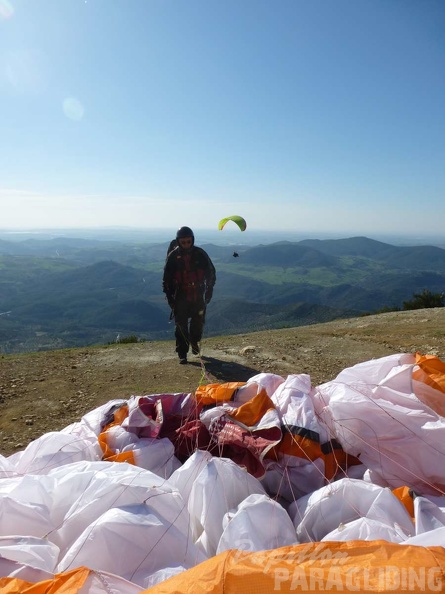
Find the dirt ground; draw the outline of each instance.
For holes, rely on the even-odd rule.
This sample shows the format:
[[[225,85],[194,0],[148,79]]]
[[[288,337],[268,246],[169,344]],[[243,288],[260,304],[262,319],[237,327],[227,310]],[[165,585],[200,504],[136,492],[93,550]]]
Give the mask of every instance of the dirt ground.
[[[15,355],[0,356],[0,454],[7,456],[25,447],[29,442],[45,433],[60,429],[81,418],[83,414],[112,399],[140,395],[163,393],[190,392],[202,384],[232,381],[245,381],[259,372],[270,372],[286,377],[291,374],[308,373],[314,386],[335,378],[340,371],[357,363],[397,353],[410,353],[435,354],[445,361],[445,308],[394,312],[296,328],[203,339],[201,357],[190,356],[187,366],[179,365],[172,341],[122,344]]]

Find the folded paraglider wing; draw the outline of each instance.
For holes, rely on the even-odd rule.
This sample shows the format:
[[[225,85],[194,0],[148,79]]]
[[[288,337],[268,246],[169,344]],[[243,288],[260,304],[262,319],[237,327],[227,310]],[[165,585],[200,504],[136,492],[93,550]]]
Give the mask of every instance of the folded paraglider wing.
[[[441,591],[445,590],[445,404],[445,364],[434,356],[398,354],[362,363],[342,371],[334,380],[314,387],[308,374],[293,374],[286,378],[270,373],[259,373],[246,381],[203,385],[191,393],[155,394],[111,401],[84,415],[81,421],[33,440],[24,450],[6,458],[0,455],[0,592],[6,594],[141,594],[212,593],[318,591],[409,592]]]

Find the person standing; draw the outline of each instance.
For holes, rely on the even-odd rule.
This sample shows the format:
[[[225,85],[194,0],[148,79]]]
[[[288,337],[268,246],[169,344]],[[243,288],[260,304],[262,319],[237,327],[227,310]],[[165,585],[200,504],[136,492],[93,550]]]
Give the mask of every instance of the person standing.
[[[184,226],[179,228],[176,234],[176,247],[168,253],[164,267],[162,287],[174,316],[175,326],[176,351],[178,355],[180,364],[186,364],[190,346],[193,354],[198,355],[200,351],[200,345],[205,323],[206,307],[211,301],[216,280],[216,273],[215,268],[208,254],[201,248],[195,245],[195,238],[191,228]]]

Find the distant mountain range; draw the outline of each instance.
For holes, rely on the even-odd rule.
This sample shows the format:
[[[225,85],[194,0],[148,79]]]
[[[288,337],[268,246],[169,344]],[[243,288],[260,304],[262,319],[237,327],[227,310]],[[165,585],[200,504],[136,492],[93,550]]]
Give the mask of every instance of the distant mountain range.
[[[304,325],[375,312],[385,307],[399,307],[415,293],[426,289],[436,293],[445,291],[445,249],[432,246],[395,246],[364,237],[286,242],[254,246],[238,245],[232,246],[202,245],[215,263],[217,274],[214,298],[208,309],[206,335],[230,334],[290,326]],[[173,327],[161,288],[162,271],[168,243],[149,244],[69,238],[11,241],[0,240],[0,350],[4,353],[100,344],[115,341],[116,337],[134,335],[147,341],[173,338]]]

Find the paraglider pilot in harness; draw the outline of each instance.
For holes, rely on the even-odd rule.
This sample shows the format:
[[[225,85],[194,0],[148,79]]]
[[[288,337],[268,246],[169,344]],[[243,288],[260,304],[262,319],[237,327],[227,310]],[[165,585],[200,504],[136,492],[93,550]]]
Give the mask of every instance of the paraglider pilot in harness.
[[[181,364],[187,364],[187,355],[190,346],[194,355],[200,354],[200,342],[202,337],[205,321],[206,306],[210,303],[216,278],[215,268],[208,254],[201,248],[194,245],[194,235],[192,230],[185,226],[178,229],[176,236],[176,246],[167,254],[163,277],[163,290],[174,317],[175,325],[176,350]]]

